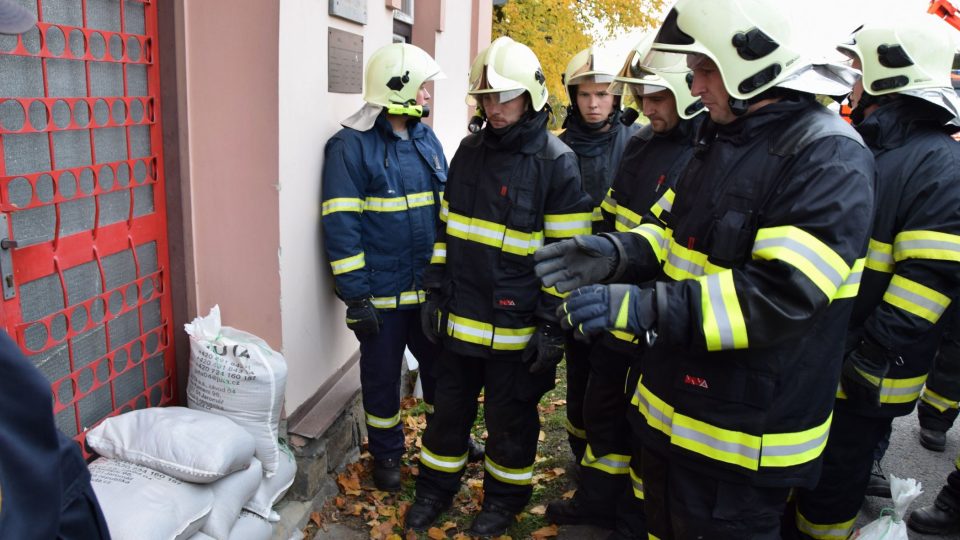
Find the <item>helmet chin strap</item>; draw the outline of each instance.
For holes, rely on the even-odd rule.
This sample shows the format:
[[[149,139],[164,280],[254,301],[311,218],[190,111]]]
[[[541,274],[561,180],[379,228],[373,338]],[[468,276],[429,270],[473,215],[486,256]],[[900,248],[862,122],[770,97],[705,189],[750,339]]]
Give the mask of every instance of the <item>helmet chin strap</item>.
[[[738,117],[742,116],[748,112],[749,108],[753,101],[749,99],[739,99],[731,97],[727,100],[732,113]]]

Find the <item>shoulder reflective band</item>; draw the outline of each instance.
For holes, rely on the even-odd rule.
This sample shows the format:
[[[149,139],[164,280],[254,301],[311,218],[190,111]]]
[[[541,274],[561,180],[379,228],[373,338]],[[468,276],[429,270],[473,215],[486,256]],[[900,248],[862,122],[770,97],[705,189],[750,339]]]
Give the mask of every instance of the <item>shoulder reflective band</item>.
[[[847,278],[838,290],[834,298],[835,299],[855,298],[858,294],[866,259],[862,258],[855,261],[850,273]]]
[[[521,468],[510,468],[502,466],[493,461],[489,455],[485,455],[485,460],[484,467],[486,472],[490,474],[495,478],[505,483],[516,485],[529,485],[532,483],[533,471],[533,465]]]
[[[850,535],[856,520],[856,516],[849,520],[838,523],[820,524],[814,523],[803,516],[798,509],[796,513],[796,525],[798,530],[815,540],[846,540]]]
[[[438,471],[455,473],[460,471],[465,465],[467,461],[467,453],[457,456],[441,456],[430,451],[427,447],[422,445],[420,456],[420,463],[427,467]]]
[[[926,320],[932,324],[936,323],[950,304],[950,298],[943,294],[910,279],[894,274],[883,296],[883,301],[895,306],[911,314]]]
[[[544,233],[547,238],[571,238],[577,235],[587,235],[592,234],[592,213],[572,213],[568,214],[544,214]]]
[[[399,417],[399,410],[393,417],[385,418],[378,417],[369,413],[365,413],[366,424],[372,427],[382,429],[389,429],[399,424],[400,415]]]
[[[432,255],[430,260],[430,264],[445,264],[446,260],[446,255],[447,251],[445,242],[436,242],[434,245]]]
[[[598,457],[594,455],[592,447],[588,443],[583,457],[581,461],[582,466],[589,467],[610,475],[625,475],[629,473],[630,469],[629,465],[630,459],[630,455],[614,454],[614,453],[603,455]]]
[[[365,256],[363,251],[361,253],[345,258],[334,261],[330,263],[334,275],[338,275],[363,268],[365,267]]]
[[[747,328],[741,309],[735,288],[732,270],[727,270],[720,273],[702,277],[696,280],[700,283],[701,293],[702,327],[708,351],[712,351],[748,348]]]
[[[960,402],[949,399],[925,387],[922,392],[920,399],[937,410],[942,413],[952,409],[956,409],[960,408]]]
[[[892,273],[895,267],[895,263],[893,255],[893,245],[870,238],[865,267],[875,271],[886,273]]]
[[[663,227],[650,223],[644,223],[633,229],[630,232],[641,236],[646,239],[649,243],[653,252],[659,261],[663,261],[666,249],[669,242],[669,236]]]
[[[960,236],[952,234],[933,231],[903,231],[896,235],[893,248],[894,260],[899,261],[910,258],[931,259],[949,261],[960,261]]]
[[[658,219],[662,219],[661,216],[663,212],[670,212],[672,209],[672,205],[674,201],[675,195],[674,191],[672,189],[668,188],[661,198],[651,207],[651,211]]]
[[[334,198],[322,202],[322,217],[337,212],[350,212],[359,213],[363,211],[364,201],[358,198]]]
[[[807,232],[792,226],[781,226],[770,228],[760,229],[757,233],[752,252],[754,258],[766,260],[780,260],[798,269],[822,291],[828,300],[834,298],[838,289],[850,273],[850,269],[841,257],[826,244]]]
[[[456,339],[473,344],[490,347],[496,350],[522,350],[536,331],[536,326],[515,329],[507,328],[494,328],[492,324],[459,316],[453,313],[448,313],[447,334]]]

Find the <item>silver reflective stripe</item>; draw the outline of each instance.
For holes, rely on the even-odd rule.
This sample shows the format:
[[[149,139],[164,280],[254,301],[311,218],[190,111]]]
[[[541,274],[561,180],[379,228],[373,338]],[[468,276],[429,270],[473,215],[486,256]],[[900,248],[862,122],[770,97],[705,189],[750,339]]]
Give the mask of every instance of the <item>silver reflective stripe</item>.
[[[814,265],[825,277],[831,281],[835,288],[839,288],[844,283],[844,277],[815,251],[810,248],[806,245],[794,239],[793,238],[771,238],[758,241],[754,244],[753,251],[757,252],[770,247],[781,247],[786,248],[802,256]]]
[[[638,401],[647,410],[647,414],[655,420],[666,426],[672,426],[672,417],[666,415],[661,411],[655,407],[651,407],[649,402],[642,394],[639,390],[639,385],[635,392],[634,396]],[[665,431],[668,435],[670,434]]]
[[[960,253],[960,243],[938,240],[927,240],[918,239],[914,240],[909,240],[895,241],[894,247],[896,252],[923,249],[929,249],[949,251]]]
[[[692,261],[683,258],[671,250],[667,256],[669,264],[683,271],[685,271],[695,276],[699,277],[705,275],[705,270],[703,266]]]
[[[622,214],[618,214],[616,217],[616,222],[624,226],[627,230],[632,229],[640,224],[632,220],[626,216]]]
[[[492,329],[477,329],[461,323],[455,322],[451,317],[448,321],[448,331],[451,335],[462,334],[473,336],[486,342],[491,342],[493,338],[493,334]]]
[[[674,424],[672,428],[673,438],[677,437],[697,442],[716,450],[740,455],[757,462],[759,461],[760,453],[759,449],[752,448],[735,443],[727,442],[716,439],[705,434],[688,428]]]
[[[711,274],[705,278],[707,289],[707,293],[710,299],[713,314],[716,321],[722,349],[733,349],[735,346],[734,334],[723,295],[720,280],[720,274]]]
[[[769,443],[764,443],[762,450],[763,457],[778,457],[798,455],[816,448],[826,441],[829,434],[829,430],[825,430],[821,436],[815,439],[798,444],[786,445],[772,445]]]
[[[891,387],[884,384],[881,389],[881,402],[884,396],[903,396],[918,395],[922,389],[924,382],[919,382],[919,383],[909,387]],[[889,379],[885,379],[884,382],[890,381]]]
[[[892,252],[890,252],[869,248],[867,254],[867,259],[880,262],[886,265],[894,265],[895,261]]]
[[[672,201],[668,199],[669,198],[665,195],[660,198],[656,205],[660,206],[664,210],[668,212],[672,211]]]
[[[888,286],[886,292],[892,295],[900,298],[906,301],[927,309],[931,312],[936,314],[938,317],[942,315],[946,309],[946,307],[915,293],[898,286],[891,282]]]
[[[845,286],[859,285],[861,281],[862,277],[862,270],[852,271],[844,282]]]

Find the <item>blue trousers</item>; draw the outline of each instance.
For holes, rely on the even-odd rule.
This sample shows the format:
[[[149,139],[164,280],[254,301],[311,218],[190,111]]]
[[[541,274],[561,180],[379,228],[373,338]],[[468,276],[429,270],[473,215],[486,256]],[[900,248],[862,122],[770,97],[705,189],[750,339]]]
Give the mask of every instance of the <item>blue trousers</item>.
[[[400,458],[404,450],[404,436],[399,416],[400,404],[400,385],[401,367],[404,360],[404,349],[408,347],[419,362],[424,401],[429,404],[433,404],[436,385],[433,366],[441,348],[429,342],[421,330],[419,308],[387,311],[380,311],[382,325],[378,334],[360,339],[360,353],[361,385],[370,452],[376,460]]]

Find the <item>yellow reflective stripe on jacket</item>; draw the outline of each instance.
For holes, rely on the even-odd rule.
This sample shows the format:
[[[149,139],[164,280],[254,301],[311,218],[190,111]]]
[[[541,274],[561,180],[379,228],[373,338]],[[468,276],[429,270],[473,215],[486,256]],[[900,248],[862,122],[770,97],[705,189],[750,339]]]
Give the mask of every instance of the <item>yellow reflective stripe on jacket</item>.
[[[816,540],[846,540],[852,531],[854,524],[856,520],[856,516],[849,520],[844,522],[827,524],[818,524],[814,523],[802,515],[798,509],[796,512],[796,525],[798,530]]]
[[[379,197],[367,197],[364,202],[364,210],[374,212],[394,212],[405,211],[412,208],[434,205],[434,195],[432,191],[409,194],[405,196],[385,198]]]
[[[581,462],[582,466],[589,467],[611,475],[626,475],[630,470],[630,455],[608,454],[598,457],[594,455],[592,447],[588,444]]]
[[[445,264],[447,251],[445,242],[436,242],[434,245],[432,255],[430,260],[430,264]]]
[[[502,251],[522,256],[532,255],[538,249],[544,245],[544,237],[543,232],[539,231],[527,233],[505,228],[502,246]]]
[[[941,412],[946,412],[947,410],[960,408],[960,402],[949,399],[925,387],[922,392],[920,398],[921,400]]]
[[[893,254],[893,245],[881,242],[872,238],[870,238],[865,267],[875,271],[887,273],[893,273],[895,266],[895,262]]]
[[[365,267],[365,256],[363,251],[361,253],[345,258],[330,262],[333,274],[338,275],[363,268]]]
[[[627,342],[634,343],[638,342],[637,336],[632,333],[620,330],[611,329],[607,332],[617,339]]]
[[[426,206],[432,206],[434,203],[434,193],[430,191],[428,192],[424,192],[409,194],[406,196],[409,209],[410,208],[414,208]]]
[[[630,230],[629,232],[639,235],[645,239],[650,243],[652,249],[658,260],[663,261],[669,240],[667,233],[663,227],[650,223],[644,223]]]
[[[448,235],[462,239],[479,243],[500,249],[502,245],[505,230],[505,226],[500,224],[476,218],[471,218],[450,212],[448,216],[448,220],[446,230]]]
[[[335,198],[324,201],[321,206],[322,210],[322,217],[337,212],[354,212],[358,213],[362,212],[364,203],[363,199],[355,198]]]
[[[439,219],[445,223],[448,221],[449,209],[449,203],[444,197],[441,201],[441,207],[439,215]]]
[[[367,425],[377,428],[384,429],[389,429],[399,424],[400,419],[399,410],[393,417],[385,418],[378,417],[369,413],[365,413],[365,420]]]
[[[391,309],[395,308],[399,305],[414,305],[419,304],[425,301],[425,291],[420,290],[416,291],[405,291],[396,296],[386,297],[373,297],[372,304],[379,309]]]
[[[850,273],[835,295],[833,299],[855,298],[858,294],[866,259],[862,258],[855,261]]]
[[[960,261],[960,236],[943,232],[918,230],[920,231],[903,231],[895,236],[893,250],[893,256],[896,261],[913,258],[942,260],[947,261]]]
[[[662,220],[661,216],[663,212],[670,212],[675,198],[675,194],[672,189],[668,188],[661,198],[651,207],[651,211],[657,218]]]
[[[705,275],[718,273],[727,269],[709,262],[707,254],[687,248],[671,240],[663,267],[664,273],[674,280],[695,279]]]
[[[564,424],[565,428],[568,433],[573,436],[580,439],[586,440],[587,435],[586,434],[585,429],[574,426],[568,418],[564,418]]]
[[[548,238],[571,238],[577,235],[587,235],[592,234],[592,213],[572,213],[568,214],[544,214],[544,235]]]
[[[616,210],[616,229],[620,232],[626,232],[640,225],[642,219],[641,215],[624,206],[618,206]]]
[[[946,310],[950,303],[950,298],[935,290],[919,283],[899,275],[894,274],[883,296],[883,301],[895,306],[909,313],[935,324]]]
[[[919,376],[903,379],[886,378],[882,379],[880,394],[880,400],[881,404],[900,404],[911,403],[919,398],[922,389],[927,378],[927,374]],[[837,399],[848,399],[848,397],[840,384],[835,395]]]
[[[591,216],[591,221],[595,223],[598,222],[603,221],[603,215],[601,211],[601,207],[600,206],[594,207]]]
[[[561,299],[566,298],[569,294],[569,292],[563,293],[559,292],[554,286],[548,287],[541,286],[540,290],[545,293],[550,295]]]
[[[798,269],[820,289],[828,299],[833,299],[850,272],[850,268],[839,255],[826,244],[802,229],[792,226],[781,226],[761,229],[757,232],[752,251],[754,258],[768,260],[780,260]]]
[[[642,478],[639,477],[632,468],[629,468],[629,473],[634,497],[640,500],[644,500],[645,497],[644,492],[644,488]]]
[[[784,467],[805,464],[820,456],[825,445],[832,417],[820,425],[799,432],[766,434],[759,436],[715,426],[703,421],[675,412],[674,408],[655,395],[644,386],[641,377],[630,403],[637,407],[648,426],[665,434],[672,444],[715,460],[737,465],[754,471],[761,467]]]
[[[615,216],[617,212],[618,203],[613,195],[613,189],[609,188],[603,200],[600,205],[601,209]]]
[[[748,348],[748,337],[746,325],[734,285],[732,271],[727,270],[720,273],[697,278],[701,288],[702,327],[708,351],[712,351]]]
[[[532,483],[533,469],[533,465],[521,468],[511,468],[505,467],[496,463],[486,454],[484,466],[486,472],[490,474],[495,478],[505,483],[516,485],[529,485]]]
[[[522,350],[536,331],[536,327],[526,327],[517,329],[505,328],[495,328],[492,324],[475,320],[449,313],[447,327],[447,333],[453,338],[478,345],[491,347],[496,350]]]
[[[432,469],[443,472],[449,472],[453,473],[458,472],[464,467],[467,461],[467,453],[457,456],[442,456],[429,451],[426,446],[421,446],[420,463],[425,466]]]

